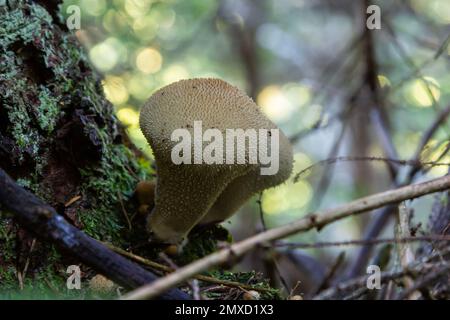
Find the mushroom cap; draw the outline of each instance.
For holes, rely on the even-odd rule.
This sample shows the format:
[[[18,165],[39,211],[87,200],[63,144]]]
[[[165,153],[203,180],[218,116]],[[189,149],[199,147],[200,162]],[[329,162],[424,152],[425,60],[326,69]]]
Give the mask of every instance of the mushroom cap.
[[[114,290],[115,286],[114,282],[110,280],[104,276],[100,274],[96,274],[89,282],[89,286],[92,291],[99,293],[106,293],[110,292]]]
[[[261,111],[251,98],[238,88],[220,79],[199,78],[179,81],[166,86],[155,92],[144,105],[140,114],[140,126],[143,133],[153,150],[157,161],[171,161],[170,152],[177,142],[171,141],[171,134],[175,129],[185,128],[193,135],[193,127],[194,121],[202,121],[203,131],[207,129],[219,129],[225,137],[226,129],[275,129],[276,127]],[[208,144],[204,143],[203,147]]]
[[[137,184],[135,192],[137,199],[140,205],[147,205],[152,206],[154,205],[154,201],[155,183],[152,181],[141,181]]]
[[[171,157],[173,147],[178,143],[171,140],[173,130],[184,128],[194,137],[193,121],[202,121],[202,131],[209,129],[219,129],[225,138],[227,129],[274,129],[278,128],[261,112],[259,107],[244,92],[220,79],[189,79],[173,83],[156,91],[143,106],[140,115],[140,127],[153,150],[157,169],[157,180],[155,200],[155,206],[148,220],[148,229],[154,233],[156,239],[171,243],[179,243],[198,222],[220,221],[230,216],[247,200],[255,193],[283,182],[291,173],[293,160],[292,149],[288,140],[280,130],[279,137],[279,172],[271,176],[262,176],[259,170],[260,164],[248,163],[249,146],[244,149],[246,164],[174,164]],[[194,148],[191,148],[191,159],[194,159]],[[210,142],[203,142],[203,148]]]

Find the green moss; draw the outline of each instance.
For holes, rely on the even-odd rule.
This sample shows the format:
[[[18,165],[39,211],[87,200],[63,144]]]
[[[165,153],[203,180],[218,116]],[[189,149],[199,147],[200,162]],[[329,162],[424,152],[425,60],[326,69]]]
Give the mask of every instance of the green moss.
[[[0,272],[0,274],[5,276],[2,282],[2,289],[0,292],[0,300],[8,299],[12,300],[19,299],[37,299],[41,300],[52,299],[84,299],[87,294],[87,283],[82,283],[81,289],[67,289],[66,281],[68,276],[63,269],[56,271],[51,268],[40,270],[40,271],[26,277],[23,281],[23,289],[21,290],[18,286],[18,281],[15,268],[9,267],[6,272]]]
[[[88,199],[93,207],[80,213],[80,219],[84,225],[84,229],[86,233],[98,239],[116,242],[120,239],[122,230],[125,224],[124,213],[121,208],[120,201],[124,203],[131,197],[138,181],[137,175],[133,173],[138,171],[140,176],[147,176],[147,173],[138,166],[130,150],[122,145],[114,145],[106,148],[104,156],[101,161],[101,165],[87,170],[81,170],[82,176],[86,181],[82,187],[86,194],[95,194],[96,198]]]
[[[226,229],[219,225],[215,225],[203,230],[193,231],[189,236],[189,240],[183,249],[181,255],[176,258],[176,262],[181,265],[183,265],[199,259],[218,250],[218,241],[226,242],[231,243],[232,241],[231,235]]]
[[[58,288],[63,291],[66,287],[65,283],[66,279],[62,272],[56,272],[55,270],[59,265],[60,255],[56,252],[52,246],[48,245],[50,250],[46,250],[48,253],[48,258],[49,266],[44,268],[39,268],[36,270],[29,270],[23,281],[23,290],[20,289],[16,266],[16,226],[3,214],[0,221],[0,282],[1,286],[0,295],[0,299],[35,299],[37,298],[42,299],[56,297],[55,288]],[[65,295],[69,294],[67,291]]]
[[[23,161],[25,152],[30,154],[32,156],[37,156],[39,151],[40,137],[39,133],[34,129],[31,124],[31,120],[28,114],[27,109],[22,100],[16,100],[17,103],[15,105],[3,104],[8,111],[8,118],[12,126],[11,133],[16,142],[18,149],[19,156]],[[24,89],[20,86],[20,82],[19,80],[16,89],[20,90]]]
[[[50,133],[52,132],[54,128],[60,112],[58,104],[58,99],[54,98],[50,91],[46,87],[41,87],[39,94],[39,98],[40,104],[38,108],[37,119],[40,128]]]
[[[25,15],[23,11],[19,9],[8,11],[7,19],[0,19],[0,38],[2,42],[1,44],[6,47],[18,39],[22,39],[24,43],[30,43],[37,36],[41,36],[42,25],[45,23],[50,24],[52,19],[45,9],[39,6],[31,5],[30,7],[31,11],[31,15]]]
[[[146,177],[146,170],[139,169],[134,157],[126,147],[113,144],[113,140],[118,133],[111,107],[106,103],[96,77],[80,70],[80,63],[88,64],[85,55],[71,35],[65,35],[53,27],[51,17],[44,8],[33,2],[18,0],[14,5],[17,9],[0,10],[0,99],[0,104],[8,118],[7,126],[5,132],[14,147],[11,158],[20,176],[18,183],[24,187],[33,191],[37,196],[50,203],[55,203],[54,193],[47,189],[46,183],[42,183],[44,170],[48,165],[48,158],[53,152],[56,125],[66,112],[72,112],[76,109],[81,110],[78,101],[82,98],[92,102],[92,110],[86,110],[86,118],[93,119],[90,124],[99,135],[102,141],[100,162],[93,161],[82,170],[82,182],[79,191],[88,199],[89,209],[80,208],[80,218],[85,224],[87,232],[97,238],[104,239],[118,240],[125,224],[119,202],[119,194],[125,203],[130,196],[138,180],[135,176]],[[20,292],[15,267],[17,229],[10,231],[5,218],[0,217],[0,298],[16,298],[85,297],[85,293],[74,290],[67,291],[65,284],[66,278],[64,260],[53,248],[43,254],[36,262],[36,268],[29,270],[24,282],[25,289]],[[64,110],[61,110],[62,102],[67,103]]]
[[[67,266],[61,263],[61,256],[52,245],[48,245],[48,251],[47,266],[33,270],[28,270],[28,272],[23,280],[23,289],[20,289],[16,268],[12,263],[8,264],[0,263],[0,300],[9,299],[37,299],[41,300],[50,299],[86,299],[95,298],[90,291],[87,279],[81,279],[81,289],[67,289],[67,280],[69,276],[66,272]],[[8,240],[11,246],[1,253],[14,252],[15,235],[12,232],[13,239]],[[3,228],[1,224],[0,227],[0,248],[5,249],[1,244],[5,240],[5,236],[2,231]],[[7,261],[14,261],[14,257],[6,256],[0,257]]]
[[[0,292],[0,297],[7,292],[13,290],[17,290],[18,286],[18,282],[15,268],[11,265],[0,265],[0,281],[2,284],[2,289]]]
[[[8,261],[12,261],[14,257],[13,255],[15,243],[15,233],[11,232],[10,228],[11,220],[6,218],[6,214],[5,214],[0,211],[0,250],[1,254],[0,256],[0,260]],[[1,272],[0,277],[1,279]]]
[[[233,272],[221,270],[215,270],[217,271],[210,272],[209,275],[218,279],[223,280],[238,282],[244,284],[251,285],[256,288],[261,288],[270,289],[267,291],[260,291],[262,301],[263,300],[268,300],[281,299],[281,296],[279,290],[270,287],[268,279],[263,279],[262,274],[254,271],[248,272]],[[209,298],[221,298],[222,293],[207,293]]]

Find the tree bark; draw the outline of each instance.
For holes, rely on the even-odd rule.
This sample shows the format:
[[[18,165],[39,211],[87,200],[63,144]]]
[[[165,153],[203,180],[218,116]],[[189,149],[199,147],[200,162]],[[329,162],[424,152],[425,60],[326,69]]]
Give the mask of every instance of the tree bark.
[[[120,203],[125,202],[130,198],[139,179],[144,179],[150,174],[137,164],[137,151],[130,146],[113,112],[113,107],[104,97],[99,76],[92,70],[82,49],[78,43],[74,32],[67,30],[65,23],[59,13],[59,1],[39,1],[12,0],[0,2],[0,167],[20,185],[37,196],[52,207],[71,224],[94,238],[119,244],[126,244],[130,235]],[[65,271],[68,265],[81,262],[75,257],[62,256],[48,243],[34,241],[34,236],[15,223],[7,214],[5,207],[0,208],[0,297],[10,297],[20,286],[43,287],[48,282],[57,286],[57,291],[64,292],[66,275]]]

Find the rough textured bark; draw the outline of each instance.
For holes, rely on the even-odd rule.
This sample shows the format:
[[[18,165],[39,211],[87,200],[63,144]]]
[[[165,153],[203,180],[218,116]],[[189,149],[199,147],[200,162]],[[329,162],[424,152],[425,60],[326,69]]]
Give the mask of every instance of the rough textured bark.
[[[130,148],[114,115],[112,106],[104,97],[100,79],[92,70],[73,33],[67,30],[58,12],[58,1],[21,1],[0,1],[0,166],[22,186],[31,191],[53,207],[71,223],[95,238],[123,244],[127,236],[127,225],[120,204],[131,196],[139,178],[145,178],[148,173],[138,165],[134,151]],[[11,294],[20,286],[34,283],[33,288],[48,287],[59,292],[61,282],[66,280],[65,270],[70,263],[79,263],[73,259],[61,257],[50,245],[38,242],[31,248],[33,236],[23,230],[0,207],[0,296]]]

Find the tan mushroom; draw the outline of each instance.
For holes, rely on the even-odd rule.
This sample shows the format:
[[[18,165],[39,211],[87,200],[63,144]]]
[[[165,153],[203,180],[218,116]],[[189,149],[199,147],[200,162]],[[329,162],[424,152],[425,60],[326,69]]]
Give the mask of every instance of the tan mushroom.
[[[107,293],[112,292],[115,288],[116,286],[113,281],[110,280],[102,275],[98,274],[97,273],[89,282],[89,288],[93,291],[97,293]]]
[[[291,145],[283,133],[279,131],[279,169],[275,175],[261,175],[262,164],[252,162],[250,156],[251,145],[243,151],[238,149],[232,150],[246,158],[243,164],[228,163],[175,164],[172,157],[172,151],[178,142],[171,139],[174,131],[183,127],[195,136],[193,127],[194,121],[202,121],[203,129],[217,129],[225,136],[228,129],[278,129],[263,113],[258,106],[244,92],[220,79],[190,79],[177,82],[164,87],[153,94],[142,108],[140,115],[140,126],[154,153],[157,171],[157,179],[155,199],[155,206],[148,220],[148,228],[158,240],[169,243],[178,243],[183,240],[192,228],[197,224],[220,222],[234,214],[251,196],[265,189],[278,185],[287,179],[291,174],[293,158]],[[201,142],[202,151],[209,142]],[[195,158],[195,148],[193,148],[191,158]]]

